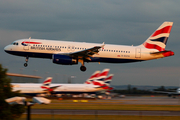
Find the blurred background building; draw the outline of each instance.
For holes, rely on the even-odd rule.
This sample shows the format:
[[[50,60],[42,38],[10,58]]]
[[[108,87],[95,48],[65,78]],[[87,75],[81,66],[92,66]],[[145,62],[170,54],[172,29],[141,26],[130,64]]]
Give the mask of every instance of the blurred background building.
[[[41,78],[43,77],[30,75],[21,74],[11,73],[7,73],[7,76],[11,79],[11,83],[39,83]]]

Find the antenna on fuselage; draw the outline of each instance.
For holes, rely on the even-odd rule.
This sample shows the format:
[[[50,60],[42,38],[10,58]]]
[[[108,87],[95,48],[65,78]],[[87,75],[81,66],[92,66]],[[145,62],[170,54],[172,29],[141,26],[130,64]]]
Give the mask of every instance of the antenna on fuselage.
[[[31,37],[28,38],[31,39]]]

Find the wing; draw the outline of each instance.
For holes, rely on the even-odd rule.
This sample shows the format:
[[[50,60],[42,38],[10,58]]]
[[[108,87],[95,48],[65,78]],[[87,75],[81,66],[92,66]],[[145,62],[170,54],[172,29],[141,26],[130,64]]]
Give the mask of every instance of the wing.
[[[61,86],[61,85],[57,86],[50,87],[46,89],[43,90],[46,92],[51,92],[55,90],[57,88]]]
[[[82,59],[86,59],[90,60],[90,56],[91,58],[94,54],[98,54],[99,50],[98,49],[102,48],[106,45],[104,43],[100,46],[94,46],[94,47],[83,50],[70,53],[66,53],[62,54],[65,55],[76,58]]]

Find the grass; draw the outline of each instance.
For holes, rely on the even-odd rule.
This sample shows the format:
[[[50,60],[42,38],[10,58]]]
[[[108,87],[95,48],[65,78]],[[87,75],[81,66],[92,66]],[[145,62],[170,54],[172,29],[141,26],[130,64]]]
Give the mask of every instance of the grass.
[[[90,110],[143,110],[160,111],[180,111],[180,105],[136,105],[122,104],[119,102],[115,101],[111,102],[105,101],[90,101],[86,103],[79,102],[75,103],[71,100],[63,101],[53,100],[51,104],[47,105],[38,105],[38,104],[33,106],[32,109],[69,109]]]
[[[65,100],[61,101],[57,100],[52,100],[52,103],[48,105],[36,105],[32,106],[32,109],[66,109],[93,110],[136,110],[138,111],[143,110],[162,111],[180,111],[180,105],[136,105],[122,104],[122,102],[114,100],[115,101],[110,100],[112,101],[93,101],[93,100],[86,102],[74,102],[71,100]],[[47,114],[32,114],[31,117],[32,120],[120,120],[118,119],[127,120],[173,120],[180,120],[180,116],[140,116],[142,115],[137,116],[129,115],[130,116],[124,115],[69,115]],[[26,119],[26,115],[24,114],[18,119],[16,120],[24,120]]]
[[[129,116],[113,115],[31,115],[32,120],[121,120],[119,119],[124,120],[180,120],[180,117],[178,116]],[[26,119],[26,115],[22,115],[24,116],[20,116],[22,117],[16,120],[24,120]]]

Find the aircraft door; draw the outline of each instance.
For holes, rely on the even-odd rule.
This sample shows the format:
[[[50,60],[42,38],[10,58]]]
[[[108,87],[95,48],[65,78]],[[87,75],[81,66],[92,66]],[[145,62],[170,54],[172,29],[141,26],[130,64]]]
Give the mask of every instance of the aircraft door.
[[[141,58],[141,48],[136,48],[135,53],[135,58]]]
[[[21,44],[25,47],[22,48],[25,50],[29,50],[29,45],[30,41],[25,41]]]

